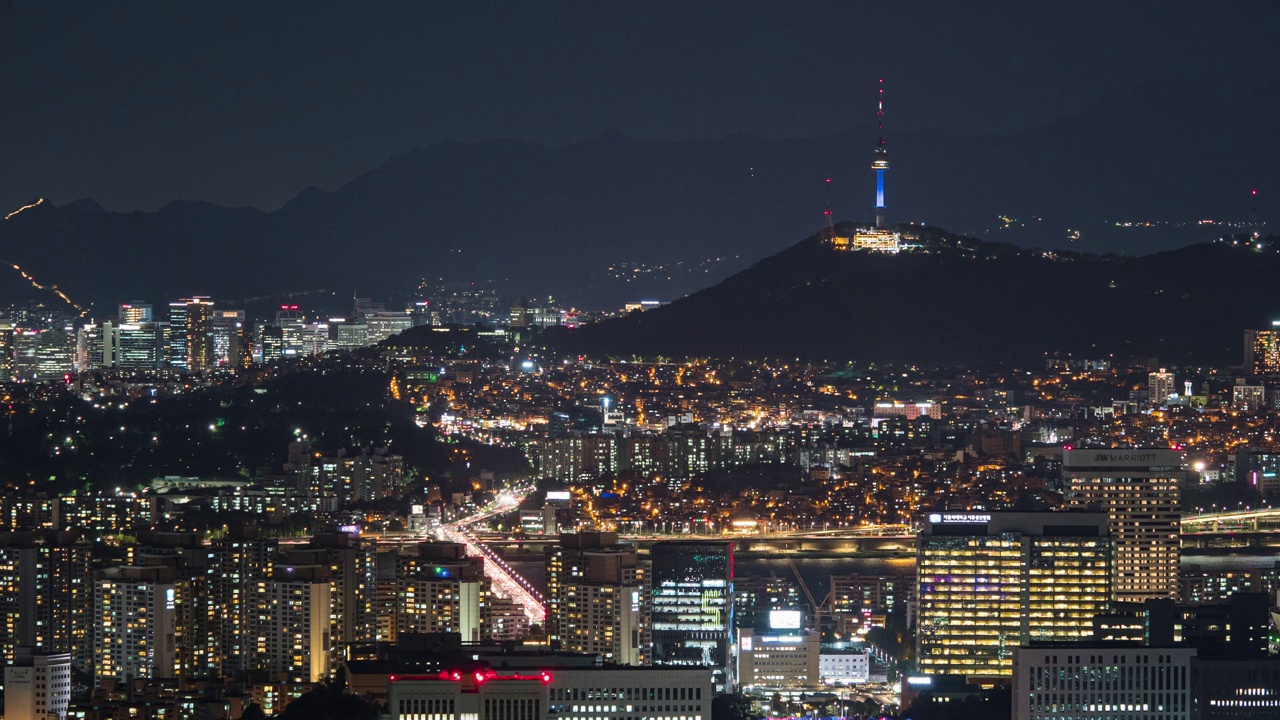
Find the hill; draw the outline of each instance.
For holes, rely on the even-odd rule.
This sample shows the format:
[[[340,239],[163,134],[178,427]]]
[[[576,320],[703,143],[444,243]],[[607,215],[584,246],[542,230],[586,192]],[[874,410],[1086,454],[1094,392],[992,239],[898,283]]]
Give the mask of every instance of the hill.
[[[615,135],[558,149],[511,141],[439,145],[409,152],[331,192],[310,188],[274,212],[178,201],[153,212],[113,213],[86,199],[62,205],[47,202],[0,222],[0,260],[20,266],[44,285],[56,284],[80,303],[105,307],[134,298],[159,303],[195,293],[233,303],[294,293],[307,308],[330,303],[345,311],[353,289],[383,297],[409,293],[422,279],[501,280],[511,297],[553,294],[567,303],[612,308],[641,297],[678,298],[782,248],[777,239],[803,236],[820,225],[824,177],[832,176],[836,217],[868,217],[874,183],[868,165],[875,131],[859,128],[815,139],[770,139],[740,137],[682,142],[639,142]],[[1225,229],[1196,222],[1204,218],[1249,219],[1248,189],[1280,162],[1280,147],[1268,122],[1280,111],[1280,92],[1254,82],[1206,77],[1172,79],[1119,89],[1076,117],[1015,135],[952,137],[933,131],[890,133],[889,214],[894,221],[923,219],[989,240],[1107,252],[1148,252],[1215,238]],[[20,276],[0,267],[0,300],[22,300],[36,292]],[[1137,228],[1117,226],[1121,222],[1155,221]]]
[[[923,249],[896,255],[836,251],[815,235],[719,283],[664,307],[553,336],[551,341],[575,352],[628,356],[792,358],[954,364],[1036,361],[1046,353],[1072,353],[1084,357],[1152,355],[1168,363],[1240,363],[1243,329],[1264,326],[1280,313],[1280,299],[1271,280],[1280,269],[1279,238],[1270,238],[1263,250],[1213,242],[1140,257],[1041,251],[959,237],[934,228],[903,228],[919,236]]]

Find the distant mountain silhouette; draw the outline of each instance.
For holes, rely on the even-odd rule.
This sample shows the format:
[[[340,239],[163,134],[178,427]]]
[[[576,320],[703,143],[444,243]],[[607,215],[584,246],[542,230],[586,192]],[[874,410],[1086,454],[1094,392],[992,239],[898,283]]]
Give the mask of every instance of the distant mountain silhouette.
[[[613,356],[730,357],[956,364],[1036,361],[1047,353],[1070,353],[1083,358],[1155,356],[1171,364],[1190,362],[1239,364],[1244,328],[1267,327],[1280,310],[1273,279],[1280,270],[1280,237],[1269,237],[1263,251],[1214,242],[1147,256],[1129,257],[1047,252],[959,237],[934,228],[903,228],[924,237],[925,251],[890,254],[836,251],[816,235],[715,285],[662,308],[548,336],[552,345],[574,352]]]
[[[56,283],[79,301],[105,305],[138,298],[158,303],[189,294],[207,294],[228,300],[327,289],[346,299],[354,288],[377,295],[406,291],[424,277],[458,280],[506,280],[512,296],[554,294],[567,302],[608,307],[645,296],[671,299],[720,279],[748,262],[781,249],[780,238],[802,237],[819,227],[825,202],[823,179],[832,175],[837,218],[870,218],[873,180],[869,166],[874,130],[862,128],[820,138],[776,141],[745,137],[671,143],[631,141],[614,134],[558,150],[514,141],[439,145],[406,153],[330,193],[309,187],[276,212],[177,201],[155,212],[109,213],[90,201],[35,207],[0,223],[0,260],[20,264],[43,283]],[[890,221],[920,220],[993,240],[1095,251],[1145,252],[1211,239],[1223,231],[1216,226],[1116,228],[1116,221],[1150,220],[1249,219],[1248,189],[1280,164],[1272,119],[1280,114],[1280,91],[1236,80],[1205,77],[1118,88],[1080,116],[1013,136],[951,137],[935,132],[889,133],[888,201]],[[0,300],[29,296],[31,287],[0,267]],[[741,257],[691,272],[689,266],[706,258]],[[619,263],[643,263],[643,271],[612,272]]]

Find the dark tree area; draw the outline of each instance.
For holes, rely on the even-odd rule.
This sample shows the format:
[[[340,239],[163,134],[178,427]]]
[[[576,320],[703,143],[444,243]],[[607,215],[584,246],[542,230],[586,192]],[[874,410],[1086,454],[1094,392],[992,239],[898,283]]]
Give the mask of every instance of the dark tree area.
[[[711,708],[711,720],[748,720],[750,716],[750,702],[740,694],[720,694],[713,698]]]
[[[920,695],[902,716],[914,720],[1006,720],[1012,717],[1012,694],[1010,689],[1006,687],[984,692],[979,696],[968,697],[963,700],[946,702],[936,701],[927,693]]]
[[[357,696],[343,693],[322,684],[310,692],[301,696],[287,705],[283,712],[276,716],[277,720],[377,720],[379,716],[378,710]]]

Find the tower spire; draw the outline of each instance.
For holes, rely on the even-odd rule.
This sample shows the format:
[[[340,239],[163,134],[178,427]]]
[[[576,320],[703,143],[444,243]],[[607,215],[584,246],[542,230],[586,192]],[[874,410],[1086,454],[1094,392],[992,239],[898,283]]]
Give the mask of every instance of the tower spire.
[[[831,193],[831,178],[827,176],[825,185],[826,187],[826,205],[824,213],[824,234],[828,237],[834,236],[834,232]]]
[[[878,89],[877,130],[878,135],[873,157],[872,168],[876,171],[877,181],[877,187],[875,211],[877,230],[885,230],[884,174],[889,167],[884,138],[884,80],[880,79]]]

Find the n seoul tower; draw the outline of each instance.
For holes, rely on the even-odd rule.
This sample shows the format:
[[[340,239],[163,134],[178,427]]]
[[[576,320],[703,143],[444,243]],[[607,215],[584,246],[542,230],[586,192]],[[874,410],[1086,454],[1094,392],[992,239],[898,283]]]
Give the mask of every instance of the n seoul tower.
[[[883,121],[884,117],[883,100],[883,78],[879,82],[878,107],[877,117],[878,121],[878,138],[873,157],[872,168],[876,171],[877,185],[875,213],[875,230],[885,230],[885,199],[884,184],[885,172],[889,167],[883,134]]]

